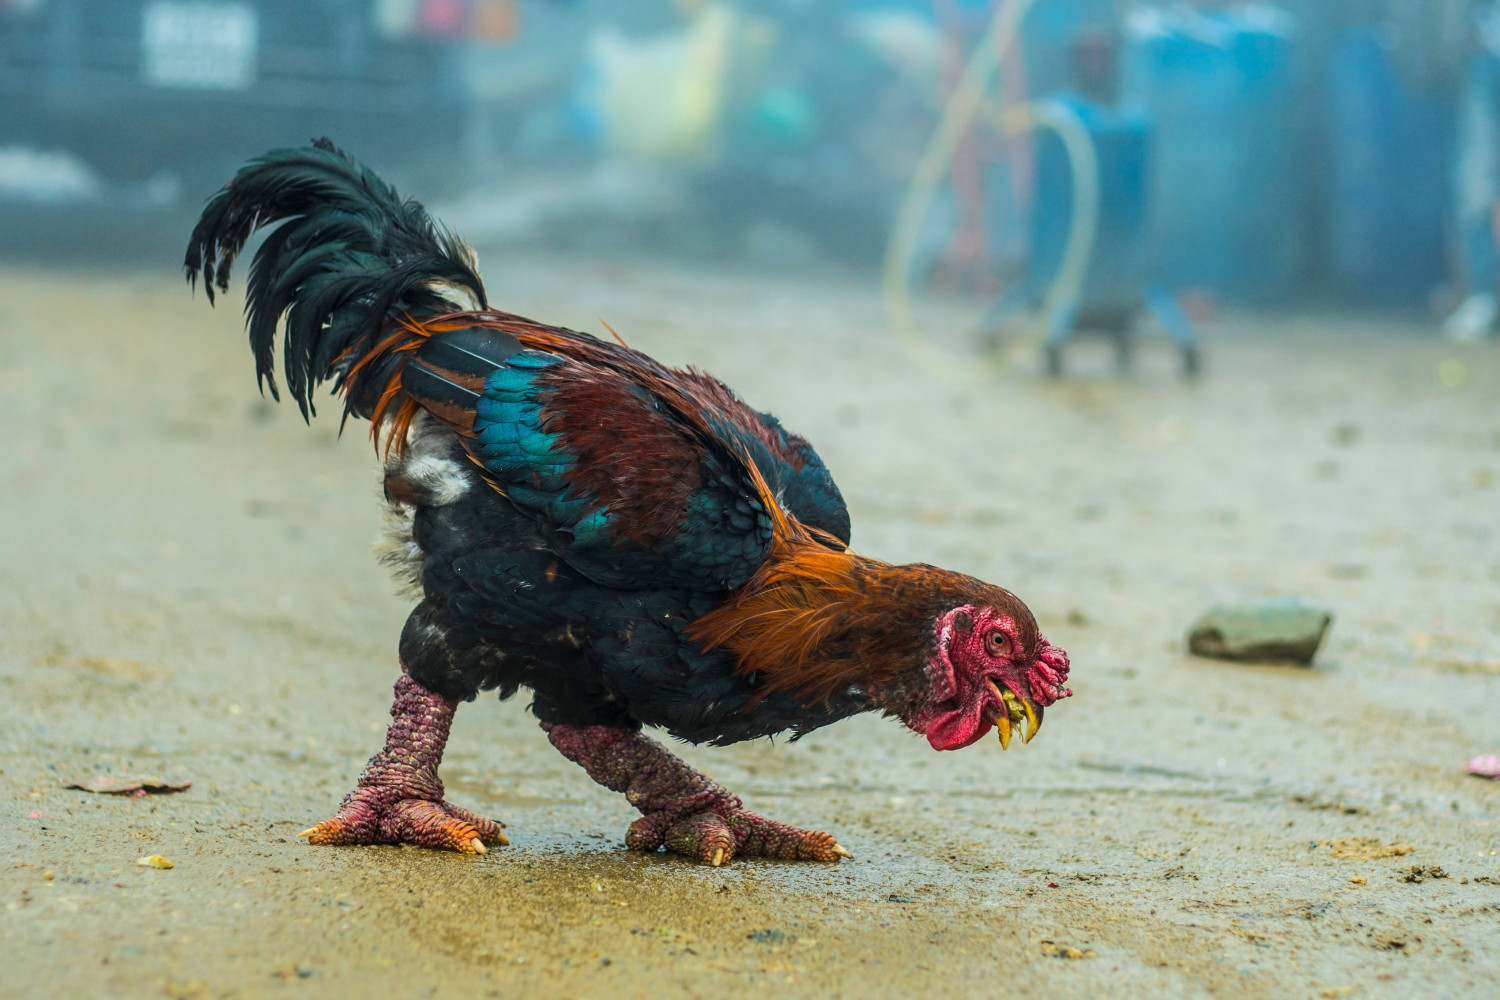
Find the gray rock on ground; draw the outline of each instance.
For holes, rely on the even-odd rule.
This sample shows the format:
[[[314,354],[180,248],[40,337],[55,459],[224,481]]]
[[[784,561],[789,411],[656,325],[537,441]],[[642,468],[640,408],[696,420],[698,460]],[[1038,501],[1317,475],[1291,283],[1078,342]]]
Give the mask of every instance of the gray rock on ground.
[[[1310,665],[1332,621],[1332,613],[1296,599],[1287,599],[1218,606],[1205,613],[1191,627],[1188,637],[1189,651],[1195,655],[1219,659],[1262,662],[1288,662]]]

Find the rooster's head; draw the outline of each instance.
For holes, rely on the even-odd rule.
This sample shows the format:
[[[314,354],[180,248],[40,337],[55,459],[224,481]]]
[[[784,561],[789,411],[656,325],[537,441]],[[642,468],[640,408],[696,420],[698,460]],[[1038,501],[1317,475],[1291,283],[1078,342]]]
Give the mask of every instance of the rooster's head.
[[[724,648],[736,658],[738,674],[752,678],[757,689],[752,705],[777,692],[787,692],[813,708],[838,698],[855,697],[925,736],[936,750],[965,748],[998,727],[1000,743],[1007,749],[1018,726],[1026,743],[1037,734],[1045,708],[1073,693],[1066,687],[1070,658],[1043,636],[1030,609],[1012,592],[971,577],[924,564],[893,566],[843,550],[835,540],[811,534],[788,520],[781,520],[771,556],[731,598],[693,623],[686,633],[709,650]]]
[[[1051,644],[1041,633],[1031,612],[1017,597],[999,588],[985,587],[984,603],[966,603],[947,609],[935,618],[921,693],[894,711],[910,728],[925,735],[935,750],[951,750],[969,746],[997,727],[1002,748],[1007,748],[1019,726],[1025,742],[1029,742],[1040,728],[1045,708],[1073,693],[1065,686],[1070,665],[1066,651]],[[903,685],[911,699],[911,686]]]

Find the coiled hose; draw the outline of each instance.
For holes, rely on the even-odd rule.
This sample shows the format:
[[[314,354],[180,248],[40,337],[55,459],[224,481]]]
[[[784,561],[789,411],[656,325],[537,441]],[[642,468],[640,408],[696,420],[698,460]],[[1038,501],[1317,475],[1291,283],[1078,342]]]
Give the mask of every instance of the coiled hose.
[[[1015,352],[1043,341],[1052,318],[1078,300],[1092,255],[1099,214],[1099,167],[1093,140],[1078,115],[1062,102],[1046,100],[1004,110],[994,124],[1007,135],[1026,129],[1049,128],[1060,137],[1070,162],[1073,185],[1073,211],[1066,249],[1059,270],[1019,339],[978,356],[958,356],[930,342],[918,328],[912,311],[911,266],[919,229],[968,129],[980,114],[986,92],[998,69],[1001,56],[1013,47],[1025,17],[1038,0],[1003,0],[973,55],[969,60],[910,181],[887,248],[883,277],[883,295],[888,321],[895,336],[914,361],[933,374],[952,381],[973,382],[994,378],[1009,367]]]

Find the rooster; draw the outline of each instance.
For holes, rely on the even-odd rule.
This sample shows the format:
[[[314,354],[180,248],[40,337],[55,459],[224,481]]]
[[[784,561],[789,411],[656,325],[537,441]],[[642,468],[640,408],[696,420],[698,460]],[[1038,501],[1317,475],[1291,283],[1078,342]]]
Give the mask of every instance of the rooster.
[[[231,265],[255,230],[274,225],[248,270],[246,321],[260,384],[279,400],[273,349],[282,332],[284,384],[307,420],[314,412],[312,391],[327,380],[342,397],[343,416],[367,419],[385,459],[384,492],[396,525],[384,552],[421,598],[399,637],[400,668],[387,738],[335,815],[302,833],[313,844],[403,843],[477,854],[507,842],[502,824],[446,801],[437,771],[457,705],[491,689],[504,699],[529,688],[532,711],[555,748],[642,811],[625,836],[629,849],[674,852],[716,867],[738,855],[833,862],[850,855],[832,836],[764,818],[640,731],[650,725],[688,742],[721,745],[790,731],[794,738],[860,712],[877,711],[898,720],[941,751],[966,747],[997,728],[1002,747],[1035,736],[1046,707],[1067,695],[1068,657],[1044,638],[1028,608],[1009,590],[927,565],[890,565],[849,552],[850,519],[834,480],[809,443],[702,371],[672,369],[626,346],[490,308],[470,248],[368,170],[323,139],[304,149],[273,151],[247,164],[208,204],[190,239],[185,270],[209,295],[228,290]]]

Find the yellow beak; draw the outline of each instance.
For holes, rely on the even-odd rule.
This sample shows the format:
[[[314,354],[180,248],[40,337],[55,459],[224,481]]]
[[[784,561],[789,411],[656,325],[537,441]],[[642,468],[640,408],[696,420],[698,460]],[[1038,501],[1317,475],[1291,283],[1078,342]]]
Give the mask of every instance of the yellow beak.
[[[1004,713],[997,715],[995,722],[1003,751],[1008,748],[1014,733],[1014,728],[1024,720],[1026,725],[1023,734],[1023,743],[1028,743],[1033,739],[1040,728],[1042,720],[1042,712],[1031,701],[1018,698],[1009,689],[1001,690],[992,679],[988,682],[992,690],[1001,701],[1005,709]]]
[[[1031,701],[1027,700],[1022,704],[1027,723],[1027,730],[1024,737],[1023,742],[1028,744],[1035,736],[1039,730],[1042,718],[1041,713]]]

